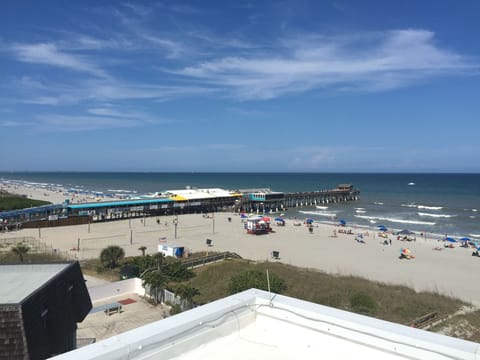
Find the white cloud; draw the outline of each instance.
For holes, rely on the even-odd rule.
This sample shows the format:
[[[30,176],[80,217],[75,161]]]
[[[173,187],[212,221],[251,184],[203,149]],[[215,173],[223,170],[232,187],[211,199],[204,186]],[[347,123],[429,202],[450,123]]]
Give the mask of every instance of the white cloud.
[[[0,120],[0,127],[14,127],[29,126],[30,124],[31,123],[27,123],[18,121],[4,120]]]
[[[38,123],[35,127],[36,130],[44,132],[68,132],[89,131],[116,128],[126,128],[138,126],[143,123],[143,121],[135,118],[124,118],[100,116],[78,115],[64,115],[52,114],[50,115],[46,114],[37,116]]]
[[[175,73],[215,86],[223,87],[242,99],[273,98],[288,93],[304,92],[311,89],[332,88],[367,90],[379,90],[395,88],[433,76],[448,74],[469,70],[479,66],[470,63],[463,56],[441,48],[434,42],[434,33],[423,30],[401,30],[370,34],[360,34],[350,37],[340,37],[308,36],[283,42],[283,48],[277,48],[274,54],[270,52],[264,55],[240,56],[230,56],[213,59],[185,67]]]
[[[42,64],[47,65],[64,68],[76,71],[87,73],[99,77],[107,77],[107,74],[103,70],[83,56],[65,53],[58,49],[56,45],[51,43],[39,43],[35,44],[18,44],[13,46],[12,50],[20,61],[30,63]]]

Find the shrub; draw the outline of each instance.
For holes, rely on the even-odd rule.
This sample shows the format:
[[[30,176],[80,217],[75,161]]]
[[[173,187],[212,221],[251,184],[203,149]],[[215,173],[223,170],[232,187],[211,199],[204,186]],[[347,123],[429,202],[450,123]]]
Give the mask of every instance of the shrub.
[[[162,266],[162,272],[169,277],[171,281],[181,282],[184,281],[191,279],[194,275],[193,271],[189,269],[180,262],[178,261],[174,261],[176,262],[168,263]]]
[[[361,292],[350,295],[350,305],[353,311],[362,314],[370,315],[374,314],[377,306],[375,300],[368,294]]]
[[[113,268],[117,266],[120,260],[124,258],[125,254],[124,249],[116,245],[112,245],[105,248],[101,251],[100,258],[101,262],[103,266],[109,268]]]
[[[169,315],[175,315],[182,312],[182,309],[180,305],[178,304],[173,304],[171,308],[169,313],[171,314]]]

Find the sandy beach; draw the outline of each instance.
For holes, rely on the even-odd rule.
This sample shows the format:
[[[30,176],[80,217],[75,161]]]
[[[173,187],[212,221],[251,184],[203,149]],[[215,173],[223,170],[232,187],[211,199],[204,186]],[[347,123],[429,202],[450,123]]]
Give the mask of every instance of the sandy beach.
[[[480,258],[471,256],[472,250],[460,247],[444,248],[443,242],[418,236],[415,242],[398,241],[396,236],[389,235],[393,245],[383,245],[384,238],[379,237],[375,229],[344,227],[345,231],[351,229],[353,234],[339,233],[340,227],[316,222],[311,233],[305,225],[295,226],[288,218],[285,226],[271,225],[274,231],[266,235],[247,235],[240,215],[230,213],[215,213],[213,217],[199,214],[179,215],[176,232],[172,216],[125,220],[85,225],[37,229],[23,229],[0,234],[0,238],[32,237],[59,251],[68,253],[70,258],[80,260],[99,256],[101,249],[113,243],[124,248],[127,255],[140,255],[139,247],[147,246],[146,254],[156,253],[159,245],[171,245],[184,246],[191,251],[232,251],[247,259],[262,261],[278,261],[297,266],[321,270],[332,274],[353,275],[385,283],[405,285],[419,291],[423,290],[439,292],[480,306],[480,289],[477,285]],[[63,202],[62,195],[41,190],[16,188],[7,191],[21,193],[26,190],[35,198],[56,202]],[[409,260],[399,260],[401,247],[408,247],[416,258]],[[280,260],[272,259],[270,255],[273,250],[280,252]],[[365,243],[359,243],[354,239],[361,231]],[[212,239],[213,246],[207,248],[206,239]],[[75,249],[80,243],[80,250]]]

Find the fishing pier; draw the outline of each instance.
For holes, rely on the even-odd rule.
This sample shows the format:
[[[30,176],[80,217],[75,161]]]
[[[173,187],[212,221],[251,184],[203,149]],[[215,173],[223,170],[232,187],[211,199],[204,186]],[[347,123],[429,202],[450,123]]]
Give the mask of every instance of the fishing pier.
[[[272,211],[276,212],[283,211],[289,208],[314,206],[326,204],[354,201],[358,200],[360,190],[356,189],[350,184],[340,184],[335,189],[315,191],[286,193],[274,192],[269,189],[251,190],[239,190],[243,195],[241,201],[235,204],[235,211],[264,212],[268,212]]]
[[[22,227],[32,227],[36,228],[90,223],[100,221],[108,221],[132,218],[195,213],[205,213],[221,211],[246,212],[281,212],[290,208],[314,206],[318,205],[354,201],[358,199],[360,191],[349,184],[340,184],[335,189],[314,191],[285,193],[272,191],[268,189],[247,189],[231,191],[217,188],[198,189],[189,187],[181,190],[171,190],[152,196],[118,200],[77,203],[73,204],[66,201],[62,204],[55,204],[31,208],[0,212],[0,231]]]

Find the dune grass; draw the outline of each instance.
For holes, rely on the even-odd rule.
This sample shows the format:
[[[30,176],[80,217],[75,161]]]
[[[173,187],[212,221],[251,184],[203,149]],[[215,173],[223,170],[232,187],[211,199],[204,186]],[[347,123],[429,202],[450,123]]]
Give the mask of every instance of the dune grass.
[[[5,211],[21,209],[33,207],[38,206],[51,204],[50,202],[46,201],[30,199],[22,196],[11,194],[4,192],[0,192],[0,211]]]
[[[190,280],[191,285],[200,290],[200,294],[195,297],[196,302],[203,304],[229,295],[228,286],[231,277],[245,270],[256,270],[266,273],[267,266],[270,273],[274,273],[284,280],[287,286],[285,295],[308,301],[349,311],[355,311],[352,300],[359,297],[367,300],[370,307],[367,315],[394,322],[405,324],[421,316],[434,311],[438,312],[440,316],[451,314],[465,304],[461,301],[435,293],[422,292],[418,293],[408,287],[379,283],[351,276],[334,276],[316,270],[300,268],[276,262],[270,262],[256,263],[243,260],[229,260],[195,269],[196,277]]]

